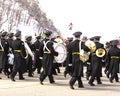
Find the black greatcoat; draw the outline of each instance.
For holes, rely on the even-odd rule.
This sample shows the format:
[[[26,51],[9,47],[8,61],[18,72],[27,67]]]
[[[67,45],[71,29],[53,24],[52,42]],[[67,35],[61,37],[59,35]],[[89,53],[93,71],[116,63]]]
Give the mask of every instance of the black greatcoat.
[[[32,74],[32,67],[33,63],[32,58],[29,53],[28,56],[26,60],[27,68],[28,71],[29,69],[29,75]],[[26,41],[26,42],[31,50],[32,52],[34,49],[34,48],[33,44],[30,43]]]
[[[4,70],[6,71],[8,59],[8,58],[7,54],[8,56],[9,45],[7,41],[8,40],[2,39],[1,38],[1,42],[3,49],[4,47],[4,51],[2,51],[2,65]]]
[[[66,68],[65,69],[66,75],[68,72],[71,76],[72,70],[72,53],[70,51],[70,47],[71,41],[70,43],[66,45],[67,53],[67,57],[64,63],[65,63]]]
[[[73,74],[72,72],[72,77],[77,77],[81,76],[79,77],[83,76],[83,63],[80,59],[80,55],[78,54],[73,54],[72,57],[72,61],[73,67],[72,65],[72,70]],[[70,50],[71,54],[75,52],[79,52],[79,44],[80,40],[74,40],[76,41],[71,42],[70,46]],[[81,49],[83,49],[88,52],[89,50],[90,49],[86,46],[85,46],[83,42],[81,42]],[[71,58],[71,57],[70,56],[70,58]]]
[[[95,77],[101,77],[102,75],[102,59],[104,58],[99,57],[98,58],[94,52],[91,57],[92,60],[91,60],[92,74],[94,74]],[[96,48],[96,50],[99,48],[103,48],[104,50],[104,45],[98,42],[95,42]],[[96,52],[97,51],[95,51],[95,52]]]
[[[12,44],[13,40],[14,39],[9,38],[8,40],[7,38],[8,45],[9,43],[9,48],[11,48],[13,52]]]
[[[35,50],[34,48],[35,56],[35,68],[41,68],[42,66],[41,59],[40,61],[39,54],[39,50],[41,42],[38,40],[34,43]]]
[[[68,64],[72,64],[72,53],[70,51],[70,47],[71,41],[70,43],[66,45],[67,51],[67,55],[66,62],[66,66],[68,66]]]
[[[43,63],[42,63],[44,75],[52,75],[53,73],[53,64],[54,56],[57,56],[58,54],[59,53],[55,51],[53,47],[53,42],[49,40],[49,39],[44,39],[41,43],[40,50],[39,54],[40,52],[40,57],[43,57]],[[44,46],[43,42],[45,41],[45,42],[49,41],[48,40],[50,41],[48,42],[46,46],[47,46],[47,48],[52,52],[49,54],[43,52],[47,51],[45,47],[45,50],[43,50]]]
[[[0,46],[0,69],[3,67],[2,60],[3,49],[2,48],[2,43]],[[1,44],[1,40],[0,38],[0,42]]]
[[[17,70],[22,72],[23,74],[26,70],[26,61],[24,57],[26,56],[26,50],[25,52],[24,42],[19,39],[17,39],[13,41],[12,46],[12,47],[14,51],[14,63],[13,70]],[[14,50],[21,50],[21,52],[17,52]]]
[[[119,73],[119,68],[120,58],[111,58],[112,56],[115,57],[113,56],[120,57],[120,49],[114,46],[113,48],[112,46],[108,52],[108,56],[107,56],[109,64],[110,64],[109,67],[109,72],[113,74]]]

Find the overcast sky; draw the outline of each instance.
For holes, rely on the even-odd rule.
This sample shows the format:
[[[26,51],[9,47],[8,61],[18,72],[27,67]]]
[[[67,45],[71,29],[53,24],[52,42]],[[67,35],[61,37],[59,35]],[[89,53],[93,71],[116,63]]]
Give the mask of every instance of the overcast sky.
[[[89,37],[95,36],[98,35],[102,36],[101,41],[114,39],[115,37],[120,36],[120,0],[38,0],[40,1],[40,5],[43,11],[46,12],[47,16],[51,19],[52,19],[55,25],[62,33],[63,37],[65,37],[72,36],[73,32],[77,31],[81,31],[83,34]],[[72,31],[68,30],[68,26],[71,21],[73,24],[73,29]]]

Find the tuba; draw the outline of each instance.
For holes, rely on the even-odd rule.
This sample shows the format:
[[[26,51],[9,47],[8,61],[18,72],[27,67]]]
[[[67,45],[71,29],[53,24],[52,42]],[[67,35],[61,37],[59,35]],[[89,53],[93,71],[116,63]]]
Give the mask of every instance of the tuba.
[[[89,40],[85,42],[85,45],[89,48],[91,53],[92,53],[96,50],[96,46],[94,42]]]
[[[89,54],[91,53],[84,51],[83,48],[80,52],[80,59],[83,63],[87,61],[89,58]]]
[[[90,55],[90,53],[93,53],[96,50],[96,46],[94,42],[89,40],[85,42],[85,45],[90,49],[90,52],[87,52],[82,49],[82,50],[80,50],[80,59],[83,63],[85,62],[89,59],[89,55]],[[80,48],[79,48],[80,49]]]
[[[81,48],[81,40],[79,44],[80,55],[80,59],[83,63],[87,61],[89,59],[89,55],[90,53],[85,51],[82,49]]]
[[[96,51],[96,56],[99,57],[103,57],[105,54],[105,49],[101,48],[98,48]]]

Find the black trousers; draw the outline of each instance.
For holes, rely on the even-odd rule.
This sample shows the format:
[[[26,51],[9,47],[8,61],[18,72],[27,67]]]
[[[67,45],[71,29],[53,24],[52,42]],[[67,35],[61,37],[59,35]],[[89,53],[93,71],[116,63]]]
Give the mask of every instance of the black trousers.
[[[111,74],[110,80],[116,79],[114,80],[117,81],[119,80],[118,75],[117,73],[113,73],[115,74]]]
[[[78,87],[83,86],[83,84],[80,76],[76,77],[72,77],[70,80],[69,84],[72,86],[74,85],[77,80],[78,82]]]
[[[27,65],[28,75],[31,76],[33,71],[32,66],[33,64],[32,57],[29,55],[26,61]]]
[[[89,83],[93,83],[96,78],[97,82],[97,83],[101,83],[101,78],[99,77],[91,76],[90,81],[89,79]]]
[[[91,69],[92,71],[91,66],[91,65],[86,64],[86,77],[90,77],[91,73]]]
[[[39,78],[42,83],[48,75],[49,80],[50,84],[51,83],[55,82],[53,76],[51,75],[49,75],[44,74],[44,71],[42,71],[41,75],[40,73],[40,78]]]
[[[72,66],[66,66],[64,73],[67,74],[72,75]]]
[[[16,69],[13,69],[12,73],[11,74],[11,78],[13,78],[14,79],[18,71],[19,75],[19,79],[23,78],[23,73],[20,71]]]

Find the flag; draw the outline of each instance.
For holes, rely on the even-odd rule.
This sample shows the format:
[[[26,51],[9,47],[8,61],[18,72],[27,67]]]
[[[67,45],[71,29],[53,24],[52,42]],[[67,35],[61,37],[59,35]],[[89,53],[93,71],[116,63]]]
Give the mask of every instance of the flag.
[[[69,27],[69,30],[72,30],[73,26],[73,24],[71,22],[68,27]]]

